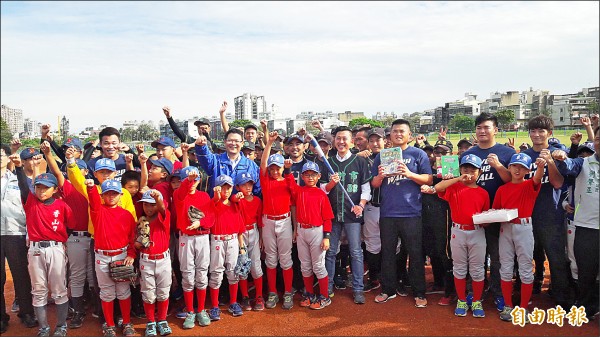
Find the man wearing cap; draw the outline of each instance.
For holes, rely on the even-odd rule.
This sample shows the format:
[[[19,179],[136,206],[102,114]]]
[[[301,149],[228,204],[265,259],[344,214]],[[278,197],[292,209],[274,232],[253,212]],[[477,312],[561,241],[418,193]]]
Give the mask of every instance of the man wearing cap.
[[[7,168],[11,151],[8,145],[2,144],[0,151],[0,172],[1,182],[0,225],[1,229],[0,236],[0,272],[2,291],[0,295],[0,333],[4,333],[8,327],[10,317],[7,313],[4,294],[4,287],[6,280],[5,262],[8,261],[15,291],[15,297],[19,307],[19,316],[28,328],[36,327],[38,323],[35,319],[32,303],[30,274],[27,267],[26,224],[25,213],[20,197],[20,191],[17,176]]]
[[[538,168],[535,162],[538,157],[545,159],[546,163],[544,175],[540,192],[536,200],[532,216],[532,224],[535,243],[538,259],[536,259],[536,278],[533,283],[543,283],[543,260],[541,252],[544,251],[549,263],[552,287],[552,296],[556,303],[564,307],[569,307],[572,303],[570,296],[566,255],[565,250],[567,235],[563,222],[564,216],[564,211],[559,201],[564,180],[550,154],[557,149],[556,145],[561,144],[551,137],[554,125],[552,119],[543,115],[538,115],[529,120],[528,125],[529,134],[532,141],[533,147],[522,152],[530,156],[533,162],[528,179],[532,177]],[[521,287],[526,286],[524,283]]]
[[[259,180],[258,167],[255,162],[249,159],[240,153],[243,141],[242,132],[236,129],[230,129],[225,135],[226,153],[217,155],[210,152],[207,143],[207,139],[204,135],[199,136],[195,143],[195,149],[199,164],[210,176],[210,183],[209,194],[213,193],[214,182],[217,176],[224,174],[233,177],[239,172],[246,172],[252,175],[256,182],[252,192],[258,196],[260,192],[260,184]]]
[[[495,193],[499,187],[511,179],[510,173],[506,168],[515,150],[501,144],[496,143],[496,136],[498,132],[497,119],[493,114],[486,113],[482,113],[475,120],[476,129],[477,145],[464,152],[460,158],[468,154],[474,154],[482,160],[481,173],[476,183],[485,189],[490,196],[490,203],[493,204]],[[500,266],[498,246],[500,231],[500,223],[495,223],[485,227],[487,252],[490,256],[490,290],[495,298],[495,303],[498,311],[502,311],[504,307],[504,301],[500,285]]]
[[[115,168],[115,175],[113,179],[120,180],[121,176],[126,170],[126,166],[125,155],[118,152],[122,151],[134,154],[133,161],[134,167],[139,168],[141,167],[136,155],[131,148],[120,141],[120,134],[118,130],[113,127],[106,127],[99,134],[100,145],[102,149],[102,156],[100,157],[94,158],[87,162],[88,168],[94,170],[97,161],[103,158],[110,159],[114,162]],[[101,182],[97,181],[95,182],[99,183]]]
[[[253,143],[247,140],[245,140],[243,144],[242,151],[245,156],[251,160],[256,160],[256,145]]]
[[[253,124],[249,124],[244,127],[244,139],[254,144],[255,143],[257,142],[258,132],[258,128]]]
[[[458,152],[456,153],[460,156],[463,156],[461,155],[473,146],[473,145],[472,141],[466,138],[462,138],[457,144]]]
[[[190,144],[194,144],[195,140],[194,138],[190,136],[183,133],[173,118],[169,106],[163,107],[163,112],[167,118],[167,120],[174,134],[183,142]],[[216,152],[216,147],[213,142],[210,138],[210,134],[211,128],[210,123],[207,118],[202,118],[194,122],[194,124],[197,128],[198,135],[204,135],[207,139],[207,143],[212,152]],[[221,108],[224,112],[223,106]],[[225,103],[224,103],[226,108],[226,101]],[[224,129],[226,131],[225,126]]]
[[[41,153],[38,150],[32,147],[29,147],[22,150],[19,155],[23,166],[24,172],[27,178],[28,185],[32,187],[29,188],[33,189],[32,184],[33,177],[34,172],[33,171],[35,163],[33,158]],[[41,159],[34,159],[40,161]]]
[[[69,147],[74,147],[76,151],[75,154],[75,158],[84,160],[85,162],[89,161],[91,157],[94,150],[87,147],[87,151],[84,152],[84,146],[79,138],[72,138],[70,137],[66,139],[64,144],[60,146],[49,136],[50,126],[49,124],[43,124],[41,131],[41,140],[40,144],[44,142],[44,141],[48,141],[51,147],[51,148],[61,161],[60,168],[66,178],[66,161],[64,153]]]

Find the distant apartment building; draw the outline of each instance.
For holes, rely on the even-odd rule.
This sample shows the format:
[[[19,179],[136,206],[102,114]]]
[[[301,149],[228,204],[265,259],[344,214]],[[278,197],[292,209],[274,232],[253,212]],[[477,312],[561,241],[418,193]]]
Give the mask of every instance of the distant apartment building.
[[[377,111],[379,112],[376,112],[372,119],[377,121],[381,121],[394,120],[398,118],[397,114],[392,111],[392,112],[383,112]]]
[[[42,123],[38,121],[29,118],[25,118],[24,121],[24,138],[30,138],[28,139],[37,138],[41,136],[41,129]]]
[[[555,95],[549,95],[547,108],[551,112],[551,116],[554,122],[555,126],[567,126],[580,125],[579,119],[582,117],[587,116],[591,113],[590,108],[591,103],[598,102],[598,99],[594,97],[584,97],[582,92],[577,94]]]
[[[345,112],[337,114],[337,119],[341,121],[341,122],[348,123],[352,120],[356,118],[366,117],[365,116],[364,112],[359,112],[345,111]]]
[[[256,121],[263,119],[267,120],[272,119],[272,111],[267,110],[267,103],[264,96],[258,96],[251,93],[245,93],[242,95],[234,98],[235,112],[234,116],[236,120],[241,119],[251,120]],[[276,108],[276,106],[272,104],[271,108]]]
[[[7,124],[11,134],[20,134],[24,132],[24,124],[23,113],[21,109],[11,108],[5,105],[1,105],[1,117]]]

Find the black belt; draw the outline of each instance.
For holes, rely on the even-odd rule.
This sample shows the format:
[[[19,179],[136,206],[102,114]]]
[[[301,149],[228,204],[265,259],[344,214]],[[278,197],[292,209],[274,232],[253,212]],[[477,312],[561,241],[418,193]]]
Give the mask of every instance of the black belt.
[[[32,242],[33,245],[42,248],[47,248],[53,246],[57,246],[61,244],[60,242],[52,241],[40,241],[36,242]]]
[[[71,235],[79,237],[83,237],[83,236],[87,237],[91,237],[91,234],[89,232],[85,231],[73,231],[71,234]]]

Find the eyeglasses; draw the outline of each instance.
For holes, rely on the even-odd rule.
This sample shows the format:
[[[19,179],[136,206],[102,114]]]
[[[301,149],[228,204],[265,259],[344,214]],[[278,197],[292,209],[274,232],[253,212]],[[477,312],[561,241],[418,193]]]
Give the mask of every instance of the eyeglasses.
[[[238,143],[242,143],[242,141],[240,140],[229,139],[224,141],[227,143],[235,144]]]

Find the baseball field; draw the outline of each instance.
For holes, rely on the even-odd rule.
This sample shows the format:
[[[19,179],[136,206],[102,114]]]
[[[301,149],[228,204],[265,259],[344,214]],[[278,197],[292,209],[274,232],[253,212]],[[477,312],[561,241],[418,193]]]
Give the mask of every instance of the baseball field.
[[[413,297],[397,297],[385,303],[378,304],[373,302],[378,290],[367,293],[365,305],[354,304],[352,300],[352,288],[337,290],[332,300],[332,304],[322,310],[313,310],[299,307],[300,295],[294,297],[294,307],[288,311],[281,308],[281,301],[277,308],[260,312],[246,311],[242,317],[232,317],[223,306],[221,320],[202,328],[197,326],[189,330],[181,329],[183,320],[175,317],[175,311],[182,306],[183,300],[173,303],[168,319],[173,331],[173,336],[295,336],[329,335],[334,336],[382,336],[405,335],[440,336],[598,336],[600,331],[597,319],[579,327],[570,325],[566,316],[562,321],[562,327],[545,321],[538,325],[528,324],[523,327],[507,322],[501,321],[490,297],[485,298],[483,305],[486,313],[486,318],[473,318],[470,312],[466,317],[457,317],[453,315],[454,306],[441,306],[437,304],[442,294],[428,294],[427,298],[429,303],[426,308],[415,308]],[[100,322],[88,310],[83,327],[67,331],[69,336],[101,336]],[[4,336],[36,336],[37,328],[27,329],[19,322],[15,313],[10,313],[11,318],[9,328]],[[553,307],[547,291],[549,276],[547,273],[542,293],[538,295],[533,295],[531,309],[535,307],[546,310]],[[6,267],[7,281],[5,288],[6,303],[9,310],[14,297],[14,289],[10,272]],[[145,319],[132,318],[138,335],[144,336]],[[49,322],[52,327],[55,321],[55,307],[49,305]],[[428,265],[426,269],[428,282],[432,282],[431,270]],[[514,299],[518,301],[519,294],[515,293]],[[567,315],[571,308],[565,308]],[[123,335],[118,331],[117,336]]]

